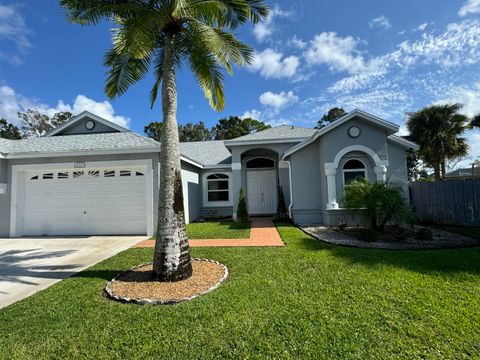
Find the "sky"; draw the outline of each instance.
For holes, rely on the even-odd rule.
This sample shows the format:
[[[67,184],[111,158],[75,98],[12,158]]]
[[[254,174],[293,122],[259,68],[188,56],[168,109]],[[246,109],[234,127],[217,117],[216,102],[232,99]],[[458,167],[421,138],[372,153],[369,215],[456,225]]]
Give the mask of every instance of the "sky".
[[[226,107],[221,113],[211,109],[187,67],[183,67],[177,72],[178,92],[178,120],[181,124],[202,121],[212,127],[219,119],[233,115],[256,118],[272,125],[285,124],[312,127],[330,107],[339,106],[348,111],[357,108],[399,124],[404,135],[406,114],[432,104],[460,102],[464,105],[463,112],[470,116],[480,112],[480,0],[360,0],[280,0],[268,2],[271,10],[268,19],[256,25],[247,25],[237,30],[237,37],[255,49],[255,58],[250,66],[235,69],[233,76],[226,76],[225,85]],[[17,112],[33,107],[50,115],[58,111],[69,111],[75,114],[87,110],[140,133],[150,121],[161,121],[161,106],[160,101],[150,110],[148,95],[153,82],[151,76],[146,77],[119,98],[111,100],[104,93],[105,69],[102,56],[111,45],[110,23],[84,27],[67,22],[58,2],[53,0],[20,1],[0,0],[0,116],[18,124]],[[471,153],[464,163],[480,157],[480,130],[467,132]]]

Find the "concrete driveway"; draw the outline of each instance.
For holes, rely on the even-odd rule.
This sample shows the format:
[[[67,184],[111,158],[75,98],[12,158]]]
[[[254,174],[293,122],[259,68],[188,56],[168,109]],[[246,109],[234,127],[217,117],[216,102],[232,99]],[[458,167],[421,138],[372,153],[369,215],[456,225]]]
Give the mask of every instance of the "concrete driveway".
[[[57,282],[120,252],[129,248],[140,241],[147,239],[147,236],[93,236],[87,237],[47,238],[49,237],[33,238],[0,239],[0,308],[27,297],[52,285]]]

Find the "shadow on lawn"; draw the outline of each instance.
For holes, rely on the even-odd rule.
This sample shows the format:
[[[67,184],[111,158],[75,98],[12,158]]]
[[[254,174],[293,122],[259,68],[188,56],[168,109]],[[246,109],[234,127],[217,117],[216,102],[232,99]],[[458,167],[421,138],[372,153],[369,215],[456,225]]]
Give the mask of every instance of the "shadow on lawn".
[[[321,251],[319,250],[327,251],[335,256],[348,260],[352,264],[360,264],[374,267],[380,265],[392,266],[421,273],[441,273],[448,274],[465,273],[480,274],[480,248],[474,248],[455,249],[441,250],[395,250],[363,249],[351,247],[339,246],[325,243],[319,240],[303,234],[298,243],[299,247],[305,250]]]

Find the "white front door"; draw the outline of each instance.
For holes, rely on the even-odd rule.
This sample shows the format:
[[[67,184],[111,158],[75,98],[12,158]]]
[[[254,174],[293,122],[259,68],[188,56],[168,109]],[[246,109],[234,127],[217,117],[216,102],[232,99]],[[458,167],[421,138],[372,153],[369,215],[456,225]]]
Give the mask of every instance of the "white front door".
[[[250,215],[273,214],[276,212],[277,202],[277,193],[276,170],[251,170],[247,172],[247,194],[248,210]]]
[[[20,204],[21,223],[19,231],[20,235],[79,235],[124,234],[145,234],[147,230],[147,193],[148,180],[145,168],[99,168],[58,171],[52,170],[25,172],[24,179],[25,183],[23,200]]]

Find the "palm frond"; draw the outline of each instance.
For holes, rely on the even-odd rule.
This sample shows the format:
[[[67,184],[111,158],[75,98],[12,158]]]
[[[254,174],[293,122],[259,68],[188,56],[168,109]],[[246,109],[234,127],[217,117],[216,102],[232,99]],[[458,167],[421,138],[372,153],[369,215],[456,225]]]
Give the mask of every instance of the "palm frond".
[[[119,53],[114,49],[110,49],[105,56],[104,63],[109,69],[107,73],[107,78],[105,86],[105,93],[112,99],[125,93],[129,87],[145,76],[149,69],[150,63],[150,57],[143,58],[139,59],[128,53],[126,54]]]

